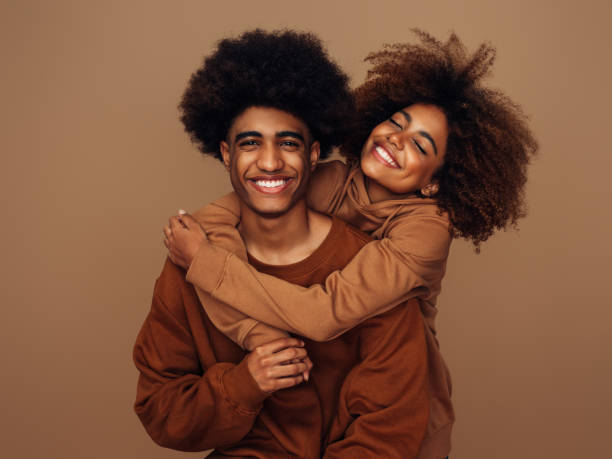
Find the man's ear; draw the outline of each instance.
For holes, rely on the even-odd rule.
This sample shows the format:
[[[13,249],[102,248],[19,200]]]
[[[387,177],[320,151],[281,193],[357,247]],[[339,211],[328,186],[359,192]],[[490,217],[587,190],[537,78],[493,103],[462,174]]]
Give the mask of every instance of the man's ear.
[[[319,141],[314,141],[316,142],[313,142],[310,148],[310,154],[309,161],[311,173],[316,167],[317,163],[320,156],[320,145]]]
[[[229,172],[230,166],[230,153],[229,146],[226,141],[221,141],[220,144],[220,150],[226,170],[228,170]]]

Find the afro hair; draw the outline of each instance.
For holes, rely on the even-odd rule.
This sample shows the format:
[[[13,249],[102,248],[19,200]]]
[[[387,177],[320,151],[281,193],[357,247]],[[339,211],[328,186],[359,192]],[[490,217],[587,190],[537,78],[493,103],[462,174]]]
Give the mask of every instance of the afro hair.
[[[352,94],[348,86],[348,78],[328,56],[319,39],[312,34],[289,31],[268,32],[257,29],[243,34],[235,39],[224,39],[219,42],[216,51],[205,59],[203,65],[192,75],[179,106],[182,121],[192,140],[204,154],[211,155],[220,160],[219,143],[225,138],[233,120],[247,108],[253,106],[270,107],[285,111],[302,120],[308,127],[313,138],[319,141],[321,148],[321,158],[325,158],[334,146],[340,145],[349,133],[355,117],[355,112]]]
[[[454,33],[445,43],[420,30],[414,30],[420,40],[419,44],[403,44],[385,45],[381,51],[370,54],[365,60],[372,64],[366,80],[354,93],[359,119],[352,134],[342,146],[341,151],[350,161],[357,161],[362,146],[372,128],[399,110],[416,103],[434,104],[443,110],[448,120],[449,134],[444,163],[433,177],[439,182],[439,191],[435,197],[439,208],[447,212],[451,221],[451,235],[472,241],[478,251],[481,242],[485,241],[497,230],[516,226],[517,220],[525,215],[524,189],[527,177],[527,166],[537,150],[537,144],[527,124],[527,119],[519,107],[500,91],[483,87],[480,81],[489,74],[495,58],[495,48],[483,43],[472,56]]]

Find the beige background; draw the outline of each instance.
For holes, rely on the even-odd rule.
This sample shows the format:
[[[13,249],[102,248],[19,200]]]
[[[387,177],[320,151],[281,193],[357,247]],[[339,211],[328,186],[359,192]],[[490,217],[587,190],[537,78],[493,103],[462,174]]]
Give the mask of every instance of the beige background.
[[[609,430],[612,399],[610,262],[612,218],[609,201],[611,106],[610,22],[612,10],[608,1],[342,1],[66,1],[3,1],[0,12],[2,41],[1,132],[2,257],[0,358],[2,375],[0,434],[2,458],[174,458],[190,456],[160,448],[149,439],[132,410],[137,374],[131,362],[131,346],[149,307],[153,284],[165,256],[160,233],[166,217],[178,208],[194,209],[229,190],[224,171],[215,161],[203,159],[190,144],[178,120],[176,105],[188,78],[217,39],[254,27],[308,29],[320,35],[333,55],[358,85],[365,75],[364,55],[385,42],[406,41],[409,27],[418,26],[442,38],[454,29],[471,47],[489,39],[500,51],[492,84],[503,88],[529,112],[542,149],[531,170],[528,191],[530,213],[518,232],[503,233],[489,241],[478,256],[463,242],[454,243],[440,305],[439,323],[441,346],[453,373],[457,418],[452,459],[601,458],[610,456]]]

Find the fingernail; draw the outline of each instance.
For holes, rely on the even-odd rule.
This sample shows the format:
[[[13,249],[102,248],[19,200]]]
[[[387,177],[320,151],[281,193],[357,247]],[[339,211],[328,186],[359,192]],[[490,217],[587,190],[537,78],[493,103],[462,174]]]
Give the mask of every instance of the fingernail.
[[[179,215],[184,215],[188,213],[185,210],[181,209],[179,209],[178,212]]]

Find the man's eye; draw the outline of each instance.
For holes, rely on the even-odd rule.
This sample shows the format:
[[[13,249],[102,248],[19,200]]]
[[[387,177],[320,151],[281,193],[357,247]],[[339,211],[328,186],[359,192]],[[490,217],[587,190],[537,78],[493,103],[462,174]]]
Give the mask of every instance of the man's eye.
[[[299,146],[300,145],[296,142],[292,141],[283,141],[282,140],[281,145],[284,146],[295,148]]]
[[[252,146],[257,145],[257,141],[255,140],[246,140],[238,144],[242,147],[243,146]]]

